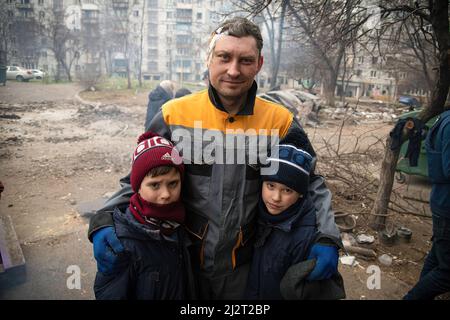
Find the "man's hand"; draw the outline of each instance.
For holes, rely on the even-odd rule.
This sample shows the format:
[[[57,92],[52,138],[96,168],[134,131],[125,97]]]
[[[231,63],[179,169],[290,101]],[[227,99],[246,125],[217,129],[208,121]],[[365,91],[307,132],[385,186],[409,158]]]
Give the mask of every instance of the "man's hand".
[[[316,263],[315,267],[306,279],[311,281],[318,280],[322,280],[331,278],[337,271],[338,261],[339,256],[338,249],[335,245],[317,243],[312,246],[308,259],[316,258]]]
[[[110,227],[105,227],[97,231],[93,234],[93,242],[94,256],[97,261],[97,265],[98,271],[106,275],[113,274],[121,270],[128,262],[125,256],[125,251],[122,245],[116,235],[114,227],[108,226]]]

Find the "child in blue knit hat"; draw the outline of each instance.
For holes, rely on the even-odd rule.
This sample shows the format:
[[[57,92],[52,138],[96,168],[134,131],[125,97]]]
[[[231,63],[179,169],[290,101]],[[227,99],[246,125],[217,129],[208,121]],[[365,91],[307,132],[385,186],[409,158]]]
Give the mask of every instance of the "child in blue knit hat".
[[[310,248],[314,243],[318,234],[316,223],[316,214],[314,205],[307,193],[313,158],[309,153],[290,144],[280,144],[278,157],[271,157],[267,159],[269,165],[273,162],[278,162],[278,172],[268,175],[261,175],[262,182],[262,195],[259,202],[258,226],[252,262],[247,285],[246,297],[253,300],[262,299],[340,299],[345,297],[342,278],[338,273],[330,279],[318,281],[306,281],[305,279],[315,266],[315,260],[307,260]]]

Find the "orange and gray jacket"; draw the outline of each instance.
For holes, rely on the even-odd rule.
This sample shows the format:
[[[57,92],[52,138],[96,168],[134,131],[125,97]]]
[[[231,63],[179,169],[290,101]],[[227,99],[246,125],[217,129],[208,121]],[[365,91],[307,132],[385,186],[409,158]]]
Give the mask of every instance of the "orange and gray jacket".
[[[256,82],[250,90],[244,107],[235,116],[230,116],[222,106],[213,87],[166,103],[150,124],[151,130],[173,141],[183,156],[186,169],[182,196],[187,210],[186,227],[191,234],[195,244],[194,256],[195,262],[212,277],[229,275],[239,265],[249,262],[251,258],[257,206],[261,188],[260,173],[259,157],[255,157],[254,139],[258,140],[259,146],[255,151],[262,154],[261,160],[269,145],[277,141],[276,132],[281,140],[291,133],[303,135],[296,141],[304,141],[303,149],[315,154],[306,135],[289,110],[282,106],[262,99],[256,96]],[[331,193],[325,185],[322,176],[312,175],[309,192],[316,207],[319,239],[329,240],[341,247],[339,232],[335,224],[331,206]],[[121,180],[122,188],[106,202],[105,206],[91,219],[89,237],[98,229],[113,224],[109,214],[116,205],[127,204],[132,193],[127,176]]]

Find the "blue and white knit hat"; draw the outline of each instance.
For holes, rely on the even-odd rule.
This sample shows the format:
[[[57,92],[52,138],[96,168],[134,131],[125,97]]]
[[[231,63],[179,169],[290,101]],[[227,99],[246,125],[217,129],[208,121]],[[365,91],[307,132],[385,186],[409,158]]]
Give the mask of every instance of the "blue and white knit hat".
[[[309,153],[303,150],[287,144],[278,145],[279,151],[279,155],[277,158],[273,157],[266,158],[269,166],[271,161],[277,161],[279,164],[276,174],[265,175],[261,174],[262,181],[272,181],[281,183],[301,194],[306,194],[308,189],[310,172],[311,170],[313,158]]]

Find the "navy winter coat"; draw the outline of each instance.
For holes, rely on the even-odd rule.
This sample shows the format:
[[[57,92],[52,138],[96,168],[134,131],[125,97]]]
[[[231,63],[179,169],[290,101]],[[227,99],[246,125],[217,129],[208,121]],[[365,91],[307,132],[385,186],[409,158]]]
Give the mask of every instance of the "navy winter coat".
[[[172,98],[167,91],[163,89],[159,84],[153,91],[151,91],[148,97],[149,98],[145,123],[145,131],[148,131],[149,129],[150,124],[154,116],[159,112],[162,105],[168,101],[172,99]]]
[[[169,237],[163,236],[158,229],[142,224],[135,220],[128,208],[124,214],[116,207],[113,216],[117,235],[125,249],[129,253],[130,261],[127,267],[117,274],[113,275],[107,275],[97,272],[94,287],[96,299],[107,300],[130,299],[148,300],[181,299],[195,299],[195,288],[187,246],[189,242],[186,234],[181,226],[177,228],[176,232]]]
[[[441,114],[438,121],[436,123],[430,130],[426,139],[426,146],[428,165],[428,175],[432,183],[432,189],[430,195],[430,207],[433,213],[434,214],[445,218],[450,219],[450,109]]]
[[[314,243],[317,233],[315,209],[311,200],[308,196],[299,208],[298,213],[283,221],[275,224],[258,219],[258,223],[257,238],[255,244],[255,248],[248,280],[246,294],[246,298],[255,300],[264,299],[276,300],[283,299],[280,289],[280,283],[287,270],[291,266],[307,259],[311,245]]]

